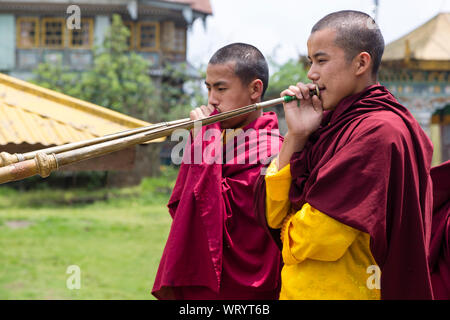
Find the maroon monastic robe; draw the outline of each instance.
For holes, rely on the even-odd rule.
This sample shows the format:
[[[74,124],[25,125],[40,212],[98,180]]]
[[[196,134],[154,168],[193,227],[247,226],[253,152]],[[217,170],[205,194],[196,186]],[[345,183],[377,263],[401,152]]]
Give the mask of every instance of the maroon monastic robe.
[[[430,258],[431,278],[433,286],[433,290],[435,299],[446,300],[450,300],[450,160],[442,164],[431,169],[431,175],[433,183],[433,214],[432,233],[430,253]]]
[[[252,133],[245,140],[239,135],[233,139],[235,143],[227,142],[224,149],[217,149],[221,139],[214,135],[208,136],[207,132],[220,132],[219,124],[204,126],[202,131],[186,151],[168,206],[173,220],[169,236],[160,263],[152,292],[158,299],[276,299],[279,294],[281,262],[280,252],[272,240],[256,222],[252,204],[254,183],[261,174],[261,170],[274,154],[278,153],[281,145],[276,114],[269,111],[242,129],[244,133]],[[186,164],[195,159],[196,148],[200,148],[206,155],[199,164]],[[222,161],[214,161],[218,155],[222,155]]]
[[[381,271],[381,299],[432,299],[432,290],[428,263],[431,231],[432,205],[432,187],[430,173],[432,150],[432,143],[407,109],[400,105],[384,86],[372,85],[361,92],[343,99],[333,111],[326,111],[320,128],[312,135],[301,152],[294,153],[291,159],[291,172],[293,180],[289,195],[293,208],[298,210],[306,203],[341,222],[371,235],[370,250]],[[260,218],[264,213],[263,197],[260,197],[258,214]]]

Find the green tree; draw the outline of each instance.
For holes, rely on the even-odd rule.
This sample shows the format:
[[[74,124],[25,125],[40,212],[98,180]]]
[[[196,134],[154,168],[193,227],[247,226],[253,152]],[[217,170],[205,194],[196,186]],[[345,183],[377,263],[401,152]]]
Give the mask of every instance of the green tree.
[[[83,99],[141,119],[147,121],[152,120],[157,113],[158,98],[155,87],[148,73],[150,63],[134,52],[127,52],[128,48],[127,39],[130,35],[128,30],[123,24],[119,15],[114,15],[111,26],[105,37],[102,47],[94,49],[94,59],[93,68],[83,73],[79,85],[79,96]]]
[[[68,67],[63,65],[61,61],[61,56],[57,60],[52,63],[42,63],[38,65],[36,69],[32,70],[35,76],[31,81],[32,82],[43,87],[63,93],[71,96],[78,97],[79,93],[79,89],[77,88],[80,78],[80,74],[75,73],[70,71]]]
[[[274,67],[276,71],[272,75],[269,82],[269,86],[265,95],[265,99],[271,99],[279,97],[281,92],[286,89],[291,85],[295,84],[299,82],[310,82],[307,77],[307,72],[303,66],[304,65],[300,62],[291,59],[283,64],[278,64],[272,61],[270,62]]]
[[[160,89],[160,102],[159,107],[161,111],[161,120],[165,121],[184,118],[189,116],[189,112],[194,108],[207,103],[207,97],[202,88],[204,85],[204,80],[205,72],[194,70],[198,75],[194,76],[190,74],[186,63],[183,63],[175,65],[167,63],[163,70],[163,77]]]

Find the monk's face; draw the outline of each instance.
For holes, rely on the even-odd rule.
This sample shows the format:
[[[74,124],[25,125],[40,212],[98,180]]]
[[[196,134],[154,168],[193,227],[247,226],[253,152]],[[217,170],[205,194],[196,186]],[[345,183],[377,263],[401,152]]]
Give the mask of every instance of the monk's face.
[[[308,78],[319,86],[323,108],[326,110],[334,109],[342,99],[356,92],[357,80],[352,62],[347,60],[343,49],[335,44],[336,31],[329,29],[322,29],[311,34],[307,42],[308,50],[308,57],[312,63],[308,74]]]
[[[208,64],[206,75],[205,83],[208,90],[208,103],[220,112],[228,111],[252,104],[251,92],[248,86],[244,85],[240,79],[235,75],[235,62],[228,62],[223,64]],[[236,117],[221,122],[221,128],[238,128],[244,123],[245,123],[250,114],[240,116]]]

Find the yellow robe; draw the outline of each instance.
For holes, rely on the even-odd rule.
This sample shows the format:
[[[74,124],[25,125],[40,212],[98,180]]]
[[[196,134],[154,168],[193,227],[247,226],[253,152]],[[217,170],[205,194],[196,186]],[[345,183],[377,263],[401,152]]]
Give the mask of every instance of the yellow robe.
[[[370,251],[370,235],[345,225],[317,210],[307,203],[297,212],[292,211],[288,195],[291,183],[290,164],[278,171],[276,158],[269,167],[266,173],[266,216],[268,224],[271,228],[277,229],[282,228],[281,237],[283,245],[282,253],[284,264],[281,275],[282,283],[280,295],[280,299],[380,299],[379,281],[380,271]]]

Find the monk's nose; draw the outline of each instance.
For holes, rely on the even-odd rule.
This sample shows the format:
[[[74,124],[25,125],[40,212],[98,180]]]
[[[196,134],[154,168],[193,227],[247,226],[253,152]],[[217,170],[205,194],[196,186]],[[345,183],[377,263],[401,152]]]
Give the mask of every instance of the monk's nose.
[[[312,81],[318,81],[320,77],[318,72],[317,72],[313,66],[312,65],[307,74],[308,79],[310,79]]]
[[[212,91],[209,95],[208,99],[208,103],[214,107],[216,109],[217,109],[220,103],[216,96]]]

